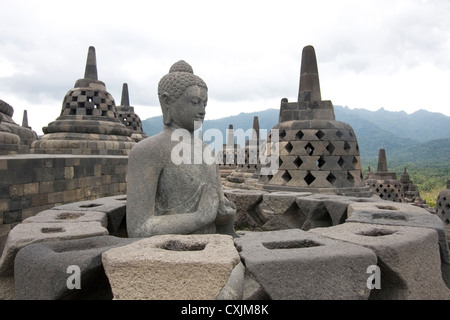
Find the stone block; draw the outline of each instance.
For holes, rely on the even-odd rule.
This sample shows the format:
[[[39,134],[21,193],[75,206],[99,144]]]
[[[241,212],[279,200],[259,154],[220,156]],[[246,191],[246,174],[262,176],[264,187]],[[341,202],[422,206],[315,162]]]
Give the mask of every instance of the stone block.
[[[427,210],[410,204],[397,203],[384,201],[380,202],[375,201],[368,203],[354,203],[350,204],[351,216],[345,221],[350,222],[369,223],[383,225],[406,226],[430,228],[436,230],[438,234],[441,262],[442,275],[446,284],[450,289],[450,255],[445,227],[441,220],[437,215],[429,213]]]
[[[15,226],[9,233],[0,261],[0,276],[11,276],[14,272],[14,260],[18,251],[29,244],[42,242],[84,238],[103,235],[107,235],[108,231],[98,222],[80,222],[78,223],[22,223]]]
[[[296,202],[298,206],[302,211],[307,219],[302,229],[307,230],[318,227],[322,227],[336,225],[344,223],[348,215],[348,206],[355,203],[364,203],[369,202],[369,203],[377,201],[376,199],[368,198],[362,198],[334,195],[322,194],[312,194],[314,195],[297,197]]]
[[[240,272],[235,268],[240,262],[239,255],[235,248],[232,237],[227,235],[212,234],[208,235],[167,235],[155,236],[138,241],[128,245],[106,251],[102,255],[103,264],[110,283],[115,299],[119,300],[123,299],[128,300],[150,299],[191,300],[215,299],[225,296],[221,293],[223,289],[228,290],[227,284],[233,271]]]
[[[305,221],[305,216],[303,212],[296,203],[296,198],[311,195],[313,193],[305,192],[274,192],[265,194],[263,198],[263,204],[267,206],[273,213],[273,217],[262,226],[263,229],[268,231],[297,228],[302,228]]]
[[[413,214],[422,214],[429,215],[430,213],[425,209],[411,204],[403,203],[398,203],[390,201],[378,200],[379,201],[357,202],[353,203],[349,205],[348,210],[348,215],[350,218],[353,212],[371,212],[375,213],[377,212],[381,215],[385,214],[389,215],[390,214],[395,213],[399,215],[406,214],[410,215]]]
[[[378,260],[377,264],[381,272],[380,278],[381,282],[381,289],[372,289],[369,299],[403,300],[412,299],[450,299],[450,291],[446,286],[441,274],[438,235],[435,230],[426,228],[399,226],[383,225],[383,226],[364,223],[348,222],[334,227],[312,229],[310,232],[331,238],[356,244],[369,248],[376,253]]]
[[[262,232],[247,232],[234,240],[243,264],[272,300],[321,300],[368,299],[370,292],[366,284],[368,276],[366,273],[367,267],[377,263],[376,255],[372,250],[353,244],[335,240],[297,229]]]
[[[72,299],[112,299],[112,292],[102,264],[101,254],[105,251],[115,247],[127,245],[139,239],[120,238],[107,235],[80,239],[31,244],[20,250],[15,258],[15,285],[14,300],[49,300]],[[73,272],[69,266],[75,266],[79,268],[79,288],[68,289],[67,282],[74,285],[74,281],[68,280]]]
[[[104,228],[107,228],[107,218],[106,213],[102,212],[90,211],[81,211],[59,210],[55,210],[52,209],[48,210],[42,211],[32,217],[26,219],[21,223],[68,223],[89,222],[96,221],[100,223]]]
[[[8,276],[4,277],[0,276],[0,300],[12,300],[14,295],[14,277],[12,276]]]
[[[224,194],[227,198],[236,205],[236,209],[235,228],[239,229],[242,228],[255,227],[259,227],[265,223],[265,217],[259,214],[257,207],[263,199],[263,195],[267,192],[256,190],[232,189],[224,189]]]
[[[85,212],[86,211],[93,211],[106,213],[108,221],[108,231],[110,235],[121,236],[127,236],[122,234],[126,228],[124,228],[126,208],[126,195],[119,195],[117,196],[105,197],[96,199],[76,202],[53,207],[54,210],[77,211]],[[85,191],[87,196],[91,196],[95,189],[89,188]],[[91,191],[87,190],[92,189]]]

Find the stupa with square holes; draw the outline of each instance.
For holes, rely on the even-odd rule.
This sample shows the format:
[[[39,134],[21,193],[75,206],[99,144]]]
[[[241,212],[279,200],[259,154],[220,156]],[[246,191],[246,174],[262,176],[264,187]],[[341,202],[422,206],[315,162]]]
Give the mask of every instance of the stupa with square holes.
[[[277,134],[279,139],[278,150],[279,154],[277,166],[269,162],[267,166],[276,170],[269,169],[269,174],[260,176],[259,183],[263,189],[271,191],[304,191],[351,196],[370,197],[372,193],[363,181],[359,148],[356,136],[351,126],[341,121],[336,121],[332,101],[321,99],[317,62],[314,47],[307,46],[303,48],[298,98],[298,102],[289,102],[285,97],[281,101],[279,123],[272,128],[267,140],[267,149],[276,138],[272,135]],[[269,157],[274,159],[270,152],[265,152]]]
[[[41,138],[32,143],[31,153],[99,155],[128,155],[136,142],[131,138],[132,130],[127,127],[119,120],[114,100],[111,94],[106,91],[105,83],[98,80],[95,47],[89,47],[84,78],[76,81],[74,88],[68,91],[64,98],[60,116],[41,130],[45,133]]]
[[[121,102],[120,106],[116,106],[118,116],[121,122],[126,126],[132,130],[132,137],[137,143],[141,140],[146,138],[147,136],[143,130],[142,126],[142,122],[139,116],[135,112],[133,106],[130,106],[129,98],[128,85],[127,83],[123,83],[122,91]]]

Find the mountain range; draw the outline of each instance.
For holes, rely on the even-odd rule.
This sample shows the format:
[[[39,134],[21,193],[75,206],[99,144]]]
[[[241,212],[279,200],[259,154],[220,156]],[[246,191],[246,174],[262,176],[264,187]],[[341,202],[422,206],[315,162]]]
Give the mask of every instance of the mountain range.
[[[420,110],[410,114],[403,111],[395,112],[386,110],[382,108],[376,111],[371,111],[364,109],[353,109],[336,105],[334,108],[336,120],[348,123],[355,131],[360,149],[360,153],[363,166],[376,164],[380,148],[385,149],[389,166],[399,166],[410,164],[417,166],[450,167],[450,117],[443,114]],[[203,131],[213,128],[219,129],[225,138],[226,129],[232,124],[235,130],[239,128],[245,130],[252,128],[254,116],[258,116],[260,129],[270,130],[278,121],[279,109],[268,109],[260,112],[246,113],[214,120],[206,120],[203,124]],[[162,116],[142,120],[144,132],[149,136],[159,133],[162,127]]]

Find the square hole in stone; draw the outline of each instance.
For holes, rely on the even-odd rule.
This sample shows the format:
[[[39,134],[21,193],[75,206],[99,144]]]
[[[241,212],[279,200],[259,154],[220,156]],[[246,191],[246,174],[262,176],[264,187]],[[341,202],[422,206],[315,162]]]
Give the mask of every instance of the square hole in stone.
[[[374,237],[384,236],[389,235],[396,233],[396,231],[395,230],[391,230],[375,228],[369,230],[363,231],[356,233],[358,235]]]
[[[322,139],[325,135],[325,133],[323,132],[324,131],[318,130],[315,134],[318,139]]]
[[[325,164],[325,160],[323,156],[320,156],[318,160],[316,161],[316,165],[320,168]]]
[[[335,146],[330,142],[327,146],[326,148],[327,150],[330,154],[331,155],[333,154],[335,150]]]
[[[61,220],[71,220],[81,218],[79,217],[86,215],[82,212],[65,212],[58,214],[56,217],[56,219]]]
[[[43,227],[45,228],[41,228],[41,232],[44,233],[58,233],[65,232],[65,229],[62,227]]]
[[[355,180],[352,174],[348,172],[347,175],[347,180],[352,183],[356,182],[355,181]]]
[[[333,185],[335,182],[337,178],[331,173],[326,177],[327,182],[328,181],[329,182]]]
[[[351,148],[350,144],[346,141],[345,140],[344,146],[344,150],[348,152],[348,150],[352,149]]]
[[[379,219],[396,220],[407,221],[407,217],[405,215],[399,214],[388,214],[380,213],[376,213],[374,214],[373,215],[373,219]]]
[[[312,173],[308,171],[307,175],[304,178],[305,182],[309,185],[315,180],[317,179],[311,174]]]
[[[298,169],[302,164],[303,162],[299,156],[294,160],[294,163],[297,167]]]
[[[307,248],[320,246],[323,245],[319,243],[312,240],[307,239],[304,239],[300,240],[293,240],[265,242],[261,244],[266,248],[271,250],[278,249],[292,249]]]
[[[287,183],[292,179],[292,177],[289,173],[288,171],[284,171],[286,172],[282,175],[282,179]]]
[[[343,158],[341,157],[339,157],[339,159],[337,163],[338,163],[341,168],[344,166],[345,162]]]
[[[83,208],[89,208],[101,206],[101,204],[100,204],[90,203],[92,204],[81,205],[78,207]]]
[[[296,134],[296,137],[301,140],[304,135],[302,131],[298,131]]]
[[[288,150],[288,154],[289,153],[292,151],[293,147],[291,143],[289,142],[284,146],[286,147],[284,147],[287,152]]]
[[[305,149],[307,153],[307,154],[311,156],[313,154],[314,148],[311,143],[308,143],[305,147]]]
[[[187,243],[177,240],[169,240],[161,245],[160,248],[165,250],[174,251],[199,251],[204,250],[205,246],[206,248],[206,243],[200,243],[202,242],[196,243]]]

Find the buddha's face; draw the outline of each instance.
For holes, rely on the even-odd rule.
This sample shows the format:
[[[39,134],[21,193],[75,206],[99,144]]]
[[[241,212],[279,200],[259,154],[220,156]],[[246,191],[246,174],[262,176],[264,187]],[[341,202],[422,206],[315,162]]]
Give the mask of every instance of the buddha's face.
[[[183,94],[175,101],[171,102],[169,108],[170,116],[172,121],[171,125],[179,128],[183,128],[191,132],[199,128],[205,117],[205,108],[208,100],[207,89],[199,86],[194,85],[187,88]]]

